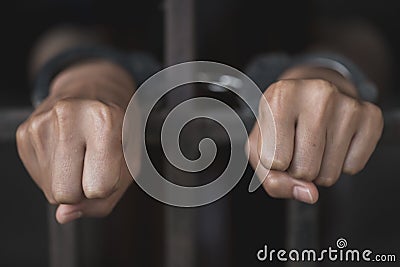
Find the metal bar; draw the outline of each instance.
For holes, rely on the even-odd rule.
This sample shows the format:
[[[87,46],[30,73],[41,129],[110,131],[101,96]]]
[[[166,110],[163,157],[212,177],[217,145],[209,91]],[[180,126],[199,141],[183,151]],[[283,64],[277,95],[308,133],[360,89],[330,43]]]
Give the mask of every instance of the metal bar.
[[[194,26],[194,0],[166,0],[165,3],[165,64],[168,66],[190,60],[194,59],[195,53]]]
[[[32,108],[14,108],[12,109],[1,109],[0,112],[0,140],[5,141],[14,140],[15,136],[15,133],[18,126],[20,124],[31,114],[32,110]]]
[[[65,225],[61,225],[55,221],[55,213],[56,207],[48,204],[48,213],[49,235],[49,266],[54,267],[74,267],[78,266],[79,258],[77,245],[78,243],[77,236],[77,232],[78,222],[72,222]]]
[[[196,221],[197,211],[194,209],[190,209],[166,206],[164,211],[165,215],[165,266],[170,267],[190,267],[195,266],[196,260],[197,245],[196,238]],[[190,60],[194,58],[195,51],[194,44],[194,0],[165,0],[165,64],[168,66]],[[171,92],[167,100],[167,107],[172,107],[178,103],[190,98],[195,92],[192,84],[177,92]],[[174,181],[179,183],[182,174],[180,174],[167,163],[165,170],[165,174],[169,177],[179,177]]]
[[[289,249],[303,249],[310,248],[319,249],[319,223],[318,208],[319,204],[311,205],[303,203],[293,200],[288,200],[287,205],[287,234],[286,247]],[[292,267],[311,267],[318,266],[318,262],[300,262],[291,261],[285,266]]]
[[[195,41],[194,0],[165,0],[165,52],[164,50],[165,58],[165,65],[169,66],[187,61],[193,60],[195,57]],[[168,101],[168,106],[170,106],[181,102],[185,99],[189,99],[193,95],[194,91],[193,86],[188,85],[186,90],[170,94]]]

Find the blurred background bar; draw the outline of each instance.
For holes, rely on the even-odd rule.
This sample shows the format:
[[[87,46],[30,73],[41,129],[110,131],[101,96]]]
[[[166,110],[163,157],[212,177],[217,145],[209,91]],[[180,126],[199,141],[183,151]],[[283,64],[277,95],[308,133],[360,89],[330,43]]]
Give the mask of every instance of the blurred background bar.
[[[196,238],[196,233],[199,213],[197,209],[190,209],[165,205],[164,209],[165,221],[165,242],[164,246],[165,258],[165,267],[175,267],[196,266],[196,258],[199,248]],[[194,26],[195,20],[194,0],[165,0],[164,4],[165,28],[165,64],[167,67],[179,63],[195,59],[194,35]],[[167,100],[167,107],[171,108],[185,100],[194,96],[194,85],[184,85],[179,90],[175,90],[169,93]],[[173,182],[177,184],[183,184],[188,178],[178,170],[169,164],[165,158],[164,171],[165,175],[174,179]],[[173,147],[167,149],[177,149]],[[191,134],[195,134],[194,130]]]

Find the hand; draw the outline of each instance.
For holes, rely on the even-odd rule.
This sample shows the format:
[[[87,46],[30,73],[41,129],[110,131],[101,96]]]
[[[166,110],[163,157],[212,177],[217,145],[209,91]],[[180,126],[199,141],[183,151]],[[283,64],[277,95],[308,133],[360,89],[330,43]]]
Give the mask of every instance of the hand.
[[[276,134],[276,150],[274,159],[269,152],[262,149],[271,138],[264,129],[273,122],[264,113],[269,111],[264,101],[260,101],[260,126],[255,125],[249,137],[247,145],[250,161],[259,178],[264,179],[263,186],[269,195],[276,198],[292,198],[311,204],[317,202],[319,194],[316,185],[329,187],[336,183],[341,173],[354,174],[362,170],[373,152],[382,132],[383,122],[381,110],[371,103],[358,100],[353,85],[336,73],[326,70],[311,70],[307,68],[302,70],[296,69],[284,74],[283,79],[270,86],[266,91],[264,95],[271,108],[275,120]],[[324,78],[314,78],[315,76]]]
[[[108,62],[99,61],[97,62],[88,62],[68,68],[57,76],[52,83],[50,95],[17,130],[17,144],[19,154],[26,168],[34,180],[42,190],[50,203],[59,205],[56,214],[57,222],[64,223],[77,219],[82,216],[99,217],[108,215],[131,183],[132,179],[126,166],[122,151],[122,127],[124,112],[130,98],[134,91],[134,83],[126,72],[119,67]],[[140,156],[138,152],[138,162]]]

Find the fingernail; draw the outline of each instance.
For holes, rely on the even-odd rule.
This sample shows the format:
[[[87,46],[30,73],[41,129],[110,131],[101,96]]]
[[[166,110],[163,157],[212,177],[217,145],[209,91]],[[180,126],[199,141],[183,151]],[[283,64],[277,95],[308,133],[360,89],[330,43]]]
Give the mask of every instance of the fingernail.
[[[314,202],[310,191],[308,188],[301,186],[294,186],[293,191],[293,195],[295,199],[306,203],[313,204]]]

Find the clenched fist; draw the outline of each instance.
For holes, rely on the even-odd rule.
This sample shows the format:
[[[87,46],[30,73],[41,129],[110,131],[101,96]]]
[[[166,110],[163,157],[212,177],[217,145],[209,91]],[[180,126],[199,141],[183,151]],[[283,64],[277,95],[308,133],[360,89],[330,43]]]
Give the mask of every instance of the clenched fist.
[[[250,161],[260,179],[264,179],[263,186],[270,196],[278,198],[293,198],[308,203],[315,203],[318,199],[318,190],[316,186],[331,186],[336,183],[341,173],[354,174],[363,169],[374,149],[381,135],[383,127],[383,120],[381,110],[373,104],[359,100],[356,96],[356,91],[351,83],[332,70],[305,67],[292,70],[283,75],[282,79],[269,87],[264,94],[266,99],[270,106],[274,119],[264,114],[269,112],[264,100],[260,102],[260,125],[255,125],[249,137],[247,145]],[[267,142],[273,139],[266,130],[274,121],[276,129],[276,148],[275,157],[264,148],[268,147]]]
[[[65,70],[54,79],[49,96],[17,130],[17,139],[18,151],[25,166],[34,180],[42,190],[50,203],[59,205],[56,214],[57,220],[61,223],[65,223],[83,216],[104,216],[111,212],[117,202],[131,183],[132,179],[126,166],[122,150],[122,127],[124,112],[130,98],[134,91],[134,84],[129,75],[121,68],[111,63],[103,61],[97,61],[75,65]],[[138,160],[140,156],[138,151]]]

